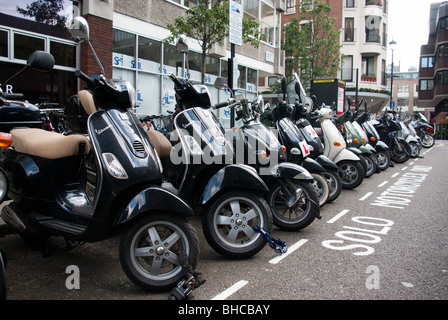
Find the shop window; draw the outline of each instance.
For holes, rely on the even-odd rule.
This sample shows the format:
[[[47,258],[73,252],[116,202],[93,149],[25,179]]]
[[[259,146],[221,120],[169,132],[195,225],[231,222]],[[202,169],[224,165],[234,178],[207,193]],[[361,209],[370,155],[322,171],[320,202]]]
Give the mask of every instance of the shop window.
[[[69,45],[62,43],[54,41],[50,41],[50,52],[53,56],[55,60],[55,64],[58,65],[69,67],[76,68],[76,47],[72,45]]]
[[[0,30],[0,56],[3,57],[8,57],[8,32],[3,30]]]
[[[14,36],[14,59],[20,59],[27,60],[31,53],[37,50],[45,51],[45,40],[41,38],[33,37],[20,34],[16,33]]]
[[[144,37],[140,36],[138,38],[138,59],[137,63],[140,67],[139,70],[147,71],[152,72],[159,73],[161,64],[162,56],[161,58],[162,50],[162,46],[161,42]]]

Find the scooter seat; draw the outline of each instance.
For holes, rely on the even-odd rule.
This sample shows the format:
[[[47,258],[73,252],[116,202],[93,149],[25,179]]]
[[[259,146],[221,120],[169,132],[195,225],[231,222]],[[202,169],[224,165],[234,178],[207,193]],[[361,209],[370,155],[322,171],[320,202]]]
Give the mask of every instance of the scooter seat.
[[[161,132],[154,130],[148,130],[147,133],[148,137],[160,158],[165,158],[170,156],[172,148],[172,146],[170,142]]]
[[[48,159],[56,159],[80,155],[86,155],[89,151],[89,143],[87,139],[84,135],[78,134],[68,135],[66,136],[62,134],[34,128],[25,128],[21,129],[13,129],[10,133],[12,137],[12,147],[18,152],[36,156]]]

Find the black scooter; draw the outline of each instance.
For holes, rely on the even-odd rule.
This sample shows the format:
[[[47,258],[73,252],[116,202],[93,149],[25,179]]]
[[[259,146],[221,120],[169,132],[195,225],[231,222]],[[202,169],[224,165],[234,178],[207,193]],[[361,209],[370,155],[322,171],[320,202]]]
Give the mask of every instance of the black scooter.
[[[422,146],[426,148],[431,148],[435,143],[434,132],[434,128],[428,122],[425,116],[419,112],[414,112],[412,118],[413,119],[410,123],[410,125],[414,128],[417,133],[418,136],[420,137]]]
[[[122,233],[119,249],[120,262],[127,276],[136,284],[145,289],[156,291],[172,289],[184,276],[183,264],[188,263],[194,270],[199,256],[198,236],[186,217],[193,215],[191,207],[178,197],[162,188],[162,168],[158,157],[143,128],[134,113],[129,111],[135,104],[135,94],[130,82],[106,79],[102,74],[97,78],[89,77],[78,70],[74,74],[85,82],[88,90],[81,90],[78,95],[89,116],[87,122],[88,136],[80,134],[66,135],[34,128],[16,129],[11,130],[12,144],[6,151],[2,167],[11,183],[8,192],[12,202],[4,206],[1,214],[4,221],[18,232],[25,241],[32,243],[43,242],[50,236],[61,236],[70,241],[97,242]],[[88,25],[84,18],[76,16],[73,25],[78,41],[88,41]]]
[[[288,84],[285,77],[282,78],[283,102],[279,104],[278,113],[277,117],[281,119],[286,119],[278,123],[283,143],[287,143],[288,155],[288,160],[294,163],[301,163],[303,156],[308,150],[304,150],[301,140],[304,140],[308,146],[309,151],[309,155],[304,159],[305,163],[311,161],[308,159],[314,159],[320,166],[319,173],[326,181],[329,187],[329,194],[327,199],[327,203],[334,201],[340,194],[342,190],[342,182],[337,172],[338,166],[332,161],[328,157],[324,156],[324,147],[319,137],[309,121],[307,120],[307,116],[311,113],[315,105],[312,99],[307,96],[296,73]],[[298,130],[298,133],[293,133]]]
[[[298,164],[287,160],[286,147],[281,144],[277,137],[269,128],[259,121],[259,115],[263,113],[264,105],[263,99],[259,96],[251,102],[245,99],[235,99],[234,107],[237,121],[241,119],[244,125],[227,131],[227,137],[232,141],[238,156],[244,153],[244,159],[237,159],[237,163],[245,163],[254,167],[270,189],[265,198],[271,208],[275,225],[281,229],[293,231],[301,230],[309,225],[317,218],[321,218],[319,206],[319,195],[315,186],[315,176],[311,174],[309,170]],[[325,203],[328,193],[328,187],[325,180],[321,177],[322,188],[326,188],[323,201]]]
[[[0,132],[5,133],[9,133],[12,128],[19,127],[44,128],[49,122],[47,115],[39,109],[39,107],[26,101],[22,93],[8,93],[3,91],[0,86]],[[18,72],[4,82],[1,87],[5,87],[4,86],[26,70],[31,69],[41,72],[47,72],[52,70],[54,65],[54,60],[53,56],[45,52],[37,50],[30,55],[25,66]],[[0,203],[7,199],[8,180],[3,170],[0,167]],[[3,147],[8,144],[9,135],[2,135],[0,143],[0,162],[3,157],[3,153],[7,150]]]

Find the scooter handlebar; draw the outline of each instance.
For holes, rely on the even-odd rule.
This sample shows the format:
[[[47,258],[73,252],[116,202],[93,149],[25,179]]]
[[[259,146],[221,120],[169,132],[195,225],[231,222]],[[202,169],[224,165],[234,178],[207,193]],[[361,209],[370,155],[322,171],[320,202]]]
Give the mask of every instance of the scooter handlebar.
[[[96,81],[95,79],[88,76],[80,70],[76,70],[74,74],[74,75],[82,80],[87,83],[88,86],[90,86],[94,87],[96,85]]]
[[[182,88],[183,86],[182,84],[176,76],[172,73],[170,73],[169,76],[170,79],[174,82],[177,87]]]

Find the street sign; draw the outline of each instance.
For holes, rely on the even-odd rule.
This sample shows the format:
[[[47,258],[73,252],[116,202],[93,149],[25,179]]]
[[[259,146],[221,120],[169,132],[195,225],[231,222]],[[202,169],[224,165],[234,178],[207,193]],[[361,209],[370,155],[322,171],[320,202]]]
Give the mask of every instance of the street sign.
[[[229,3],[229,39],[230,43],[237,45],[242,46],[242,26],[243,12],[242,5],[234,0],[230,0]]]

